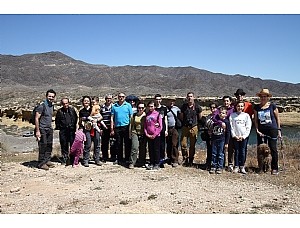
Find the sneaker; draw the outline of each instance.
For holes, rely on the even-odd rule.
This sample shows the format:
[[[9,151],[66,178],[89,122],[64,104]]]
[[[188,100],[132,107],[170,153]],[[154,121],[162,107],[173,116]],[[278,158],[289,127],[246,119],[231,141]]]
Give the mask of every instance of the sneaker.
[[[230,164],[228,167],[228,172],[233,172],[233,165]]]
[[[55,166],[55,164],[50,161],[49,161],[45,164],[50,168],[54,168]]]
[[[278,170],[272,170],[271,174],[274,175],[278,175],[279,174]]]
[[[222,170],[223,169],[219,168],[216,170],[216,174],[222,174]]]
[[[245,169],[245,167],[240,167],[240,173],[244,174],[248,174],[247,173]]]
[[[160,165],[155,165],[152,170],[159,170],[160,169]]]
[[[153,165],[146,165],[146,170],[153,170]]]
[[[239,167],[237,166],[236,165],[233,169],[233,173],[238,173],[239,171]]]
[[[134,169],[134,165],[133,164],[129,164],[128,168],[130,169]]]
[[[214,174],[216,172],[216,168],[211,168],[209,172],[210,174]]]
[[[102,166],[103,163],[101,161],[97,161],[94,163],[98,166]]]
[[[174,168],[178,167],[178,163],[172,163],[172,167]]]
[[[48,168],[47,164],[44,164],[40,166],[37,168],[45,170],[49,170],[49,166]]]
[[[86,162],[84,162],[83,165],[85,167],[89,167],[89,164]]]

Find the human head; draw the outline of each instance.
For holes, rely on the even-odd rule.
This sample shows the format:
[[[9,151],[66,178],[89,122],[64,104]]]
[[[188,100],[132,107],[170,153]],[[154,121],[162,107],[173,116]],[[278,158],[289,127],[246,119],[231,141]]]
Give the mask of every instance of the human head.
[[[125,94],[121,92],[118,94],[118,101],[119,103],[123,103],[125,100]]]
[[[219,112],[219,116],[221,119],[225,119],[227,115],[227,107],[223,106],[222,105],[219,109],[220,113]]]
[[[50,90],[47,90],[46,94],[46,98],[50,103],[54,103],[52,102],[54,101],[56,96],[56,92],[52,89],[48,89]]]
[[[85,107],[87,107],[91,105],[91,100],[90,96],[83,96],[82,101],[82,105]]]
[[[143,113],[145,109],[145,104],[143,102],[139,102],[137,105],[137,109],[139,113]]]
[[[188,92],[187,95],[187,100],[189,103],[193,103],[195,98],[194,95],[194,93],[192,92]]]
[[[156,106],[155,102],[152,100],[153,101],[149,101],[147,105],[147,107],[151,113],[154,109],[155,111]]]
[[[169,105],[170,107],[174,106],[176,101],[176,97],[175,96],[171,96],[170,98],[169,96]]]
[[[243,101],[238,101],[235,106],[235,107],[237,111],[237,112],[241,112],[244,111],[244,107],[245,105]]]
[[[70,102],[68,98],[62,98],[60,104],[61,102],[61,106],[65,109],[68,109],[69,105]]]
[[[230,96],[223,96],[222,101],[223,99],[223,105],[228,108],[231,104],[232,102],[232,97]]]
[[[107,94],[105,97],[105,103],[108,104],[112,103],[112,100],[113,96],[111,94]]]
[[[99,104],[99,97],[95,96],[94,96],[90,99],[93,101],[91,101],[93,105]]]
[[[246,93],[242,90],[244,89],[237,89],[237,90],[234,94],[238,101],[243,100]]]
[[[217,104],[214,102],[210,103],[209,105],[211,112],[214,112],[217,108]]]
[[[155,97],[155,101],[156,107],[159,107],[162,101],[162,97],[161,94],[155,94],[154,99]]]
[[[269,91],[268,89],[264,88],[260,91],[260,92],[256,94],[259,98],[260,96],[260,102],[264,104],[265,103],[269,101],[269,100],[272,96],[272,95]]]

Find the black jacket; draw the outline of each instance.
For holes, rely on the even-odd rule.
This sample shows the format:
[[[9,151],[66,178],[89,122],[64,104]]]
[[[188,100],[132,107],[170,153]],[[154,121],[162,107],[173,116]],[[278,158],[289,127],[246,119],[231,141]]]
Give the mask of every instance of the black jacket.
[[[56,127],[55,128],[56,130],[69,129],[76,130],[77,120],[78,122],[78,116],[74,108],[70,106],[66,111],[64,108],[60,108],[57,112],[55,119],[55,123]]]

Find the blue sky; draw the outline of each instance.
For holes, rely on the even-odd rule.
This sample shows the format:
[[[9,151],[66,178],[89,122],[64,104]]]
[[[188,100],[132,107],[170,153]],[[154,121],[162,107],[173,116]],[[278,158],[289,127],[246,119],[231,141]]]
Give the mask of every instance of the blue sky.
[[[191,15],[187,14],[139,15],[122,14],[108,15],[74,15],[70,14],[60,15],[2,15],[0,17],[1,24],[0,53],[15,55],[53,51],[59,51],[73,58],[94,64],[105,64],[111,66],[136,65],[155,65],[167,67],[190,66],[210,71],[233,75],[237,74],[294,83],[300,83],[300,69],[299,65],[300,53],[300,15],[237,15],[205,14]]]

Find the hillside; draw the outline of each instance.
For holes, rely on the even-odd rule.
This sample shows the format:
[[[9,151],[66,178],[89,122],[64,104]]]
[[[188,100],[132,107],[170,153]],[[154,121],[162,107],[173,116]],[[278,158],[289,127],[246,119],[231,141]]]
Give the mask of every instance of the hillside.
[[[6,91],[11,92],[12,87],[16,91],[38,91],[45,88],[56,88],[60,92],[65,91],[92,90],[104,94],[108,92],[122,91],[139,95],[143,95],[159,93],[166,95],[172,94],[184,96],[189,91],[193,91],[199,96],[222,96],[226,94],[231,95],[239,88],[243,88],[248,96],[254,96],[261,88],[266,87],[270,89],[273,95],[278,96],[300,96],[300,84],[296,84],[281,82],[273,80],[264,80],[250,76],[236,75],[228,75],[210,72],[205,70],[192,67],[170,67],[148,66],[124,66],[112,67],[105,65],[101,65],[89,64],[72,58],[59,52],[49,52],[38,54],[28,54],[19,56],[5,55],[0,55],[1,71],[1,80],[2,94]]]

